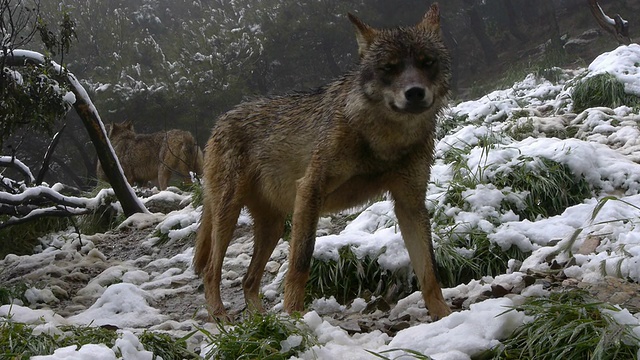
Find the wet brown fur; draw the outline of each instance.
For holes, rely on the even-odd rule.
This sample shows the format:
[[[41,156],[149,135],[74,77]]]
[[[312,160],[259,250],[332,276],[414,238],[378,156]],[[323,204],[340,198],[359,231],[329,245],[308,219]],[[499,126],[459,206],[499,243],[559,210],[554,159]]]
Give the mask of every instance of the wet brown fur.
[[[203,154],[190,132],[176,129],[148,134],[137,134],[129,120],[122,123],[111,124],[108,130],[109,139],[123,169],[124,174],[131,186],[136,184],[145,186],[150,182],[162,190],[166,189],[172,176],[175,175],[184,179],[189,182],[191,171],[201,176],[203,165]],[[97,174],[99,179],[106,180],[106,176],[98,162]]]
[[[399,225],[429,312],[436,319],[450,313],[436,278],[429,217],[425,204],[426,189],[433,160],[434,136],[436,118],[448,101],[450,73],[450,56],[443,43],[439,26],[439,9],[434,4],[419,25],[382,30],[371,28],[349,13],[349,18],[355,26],[361,60],[357,69],[313,93],[264,98],[242,104],[218,118],[205,150],[204,175],[204,207],[197,238],[194,261],[195,271],[203,276],[206,298],[213,316],[227,316],[220,294],[222,263],[241,209],[246,206],[254,219],[254,251],[243,285],[245,300],[250,309],[263,311],[258,290],[265,265],[283,232],[286,215],[293,213],[288,272],[285,279],[284,307],[289,313],[303,310],[304,289],[308,278],[318,219],[321,214],[338,211],[359,204],[387,191],[393,196]]]

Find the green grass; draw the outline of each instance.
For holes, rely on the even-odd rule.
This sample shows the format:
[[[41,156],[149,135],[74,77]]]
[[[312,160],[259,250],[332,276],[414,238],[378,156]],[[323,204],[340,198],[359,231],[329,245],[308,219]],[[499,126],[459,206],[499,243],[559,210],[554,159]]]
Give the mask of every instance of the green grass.
[[[11,304],[15,300],[20,300],[24,304],[29,304],[24,294],[29,287],[24,283],[17,283],[7,287],[5,286],[0,286],[0,305]]]
[[[201,359],[199,355],[187,349],[187,339],[192,336],[195,332],[190,333],[179,339],[175,339],[166,334],[160,333],[156,333],[149,331],[145,331],[137,337],[146,350],[150,351],[154,354],[154,358],[159,357],[165,360]]]
[[[118,337],[118,332],[104,327],[78,326],[61,326],[57,328],[64,334],[51,335],[46,333],[34,335],[32,327],[26,324],[15,322],[9,320],[0,320],[0,359],[27,360],[33,356],[53,354],[56,349],[74,345],[78,348],[87,344],[103,344],[109,348],[113,348]],[[161,356],[164,360],[197,359],[201,357],[187,349],[186,341],[192,334],[179,339],[173,339],[168,335],[146,331],[139,335],[139,340],[146,350],[151,351],[155,356]]]
[[[420,353],[414,350],[409,349],[397,348],[394,349],[390,349],[377,353],[372,351],[366,350],[368,353],[378,358],[383,359],[391,360],[402,359],[404,360],[409,359],[424,360],[428,360],[433,359],[426,355]],[[397,351],[403,351],[404,353],[395,357],[391,358],[384,356],[384,354],[392,352],[396,352]]]
[[[28,325],[21,323],[14,322],[10,320],[0,321],[0,358],[5,359],[16,359],[27,360],[32,356],[53,354],[54,351],[59,348],[73,345],[80,346],[87,344],[104,344],[108,347],[113,347],[117,338],[117,334],[115,331],[99,327],[81,327],[63,326],[59,328],[65,335],[51,335],[44,333],[37,335],[33,335],[32,328]]]
[[[439,140],[443,138],[447,135],[453,132],[459,126],[465,123],[468,118],[468,114],[461,115],[449,114],[444,115],[446,116],[441,116],[438,121],[436,125],[436,131],[435,138]]]
[[[518,328],[511,337],[503,341],[504,348],[495,350],[494,359],[522,359],[551,360],[560,359],[565,360],[606,359],[636,359],[640,340],[633,334],[631,327],[619,324],[605,309],[616,312],[620,310],[608,304],[596,302],[580,289],[564,292],[551,294],[550,298],[531,298],[524,304],[515,308],[535,318]]]
[[[160,229],[156,229],[151,236],[158,237],[158,240],[151,246],[158,247],[165,246],[177,242],[186,244],[187,243],[194,244],[196,236],[196,232],[191,232],[187,235],[179,239],[170,239],[170,232],[164,232]],[[169,231],[182,229],[181,224],[173,225]]]
[[[15,225],[0,229],[0,259],[4,259],[7,254],[26,255],[33,254],[34,247],[40,244],[38,239],[43,236],[48,234],[66,229],[72,224],[69,218],[47,217],[49,218],[41,218],[25,223]],[[0,222],[8,220],[8,216],[0,216]]]
[[[334,296],[339,303],[346,304],[355,298],[373,295],[387,297],[391,301],[396,300],[414,291],[416,286],[412,281],[412,272],[408,269],[401,269],[393,271],[382,268],[376,259],[387,249],[381,249],[380,253],[373,256],[368,255],[360,260],[349,246],[344,246],[338,250],[340,259],[326,261],[313,258],[311,264],[310,277],[306,289],[306,302],[308,303],[317,298]],[[398,288],[403,290],[398,292]]]
[[[527,120],[518,124],[515,124],[507,130],[507,134],[517,141],[520,141],[534,135],[535,127],[531,118],[527,118]],[[530,113],[526,113],[526,115],[522,116],[512,115],[512,119],[518,119],[524,117],[528,117]]]
[[[603,73],[580,80],[575,86],[571,95],[574,103],[574,112],[579,113],[589,108],[596,107],[604,107],[615,108],[624,105],[631,107],[640,105],[640,97],[625,92],[623,83],[619,81],[616,77],[608,73]]]
[[[197,180],[192,182],[188,189],[192,194],[191,204],[194,209],[203,204],[204,198],[204,192],[202,184],[200,180]]]
[[[90,235],[97,233],[103,233],[116,227],[125,220],[124,214],[118,213],[116,209],[108,204],[107,205],[101,206],[92,213],[78,216],[71,222],[74,222],[81,234]]]
[[[498,167],[493,164],[482,164],[476,169],[469,169],[465,156],[468,150],[451,150],[445,155],[453,167],[453,177],[445,194],[445,203],[462,209],[468,209],[468,205],[463,195],[464,191],[475,188],[480,184],[491,184],[499,189],[509,188],[513,191],[520,194],[524,204],[518,204],[505,200],[502,206],[504,210],[512,210],[522,219],[535,220],[539,216],[547,217],[560,214],[568,207],[582,203],[584,199],[591,198],[593,189],[584,176],[574,174],[568,166],[547,158],[522,156],[517,159],[518,163],[495,172]],[[446,222],[445,218],[436,211],[435,218],[438,222]],[[488,153],[490,147],[484,147],[484,154]]]
[[[474,279],[479,279],[484,276],[495,276],[506,272],[508,265],[510,259],[523,260],[530,255],[530,252],[524,252],[514,246],[505,251],[490,241],[486,232],[476,228],[464,229],[464,225],[457,224],[453,226],[437,226],[434,230],[435,235],[438,240],[434,249],[439,279],[444,287],[454,287],[462,283],[466,283]]]
[[[533,157],[519,157],[519,164],[492,176],[490,182],[499,188],[510,187],[513,191],[527,193],[523,198],[525,205],[522,209],[517,206],[504,205],[510,208],[523,219],[534,220],[539,216],[548,217],[560,214],[568,207],[581,203],[586,199],[592,197],[592,190],[590,185],[583,176],[574,175],[568,166],[543,157],[531,158]]]
[[[249,313],[247,319],[231,327],[227,327],[221,322],[217,323],[218,334],[213,334],[205,330],[200,329],[206,335],[213,346],[204,358],[208,359],[232,360],[241,359],[283,360],[290,358],[316,344],[316,340],[310,329],[303,323],[297,319],[269,313],[263,314]],[[300,340],[299,345],[295,346],[290,349],[283,349],[282,342],[293,336]]]

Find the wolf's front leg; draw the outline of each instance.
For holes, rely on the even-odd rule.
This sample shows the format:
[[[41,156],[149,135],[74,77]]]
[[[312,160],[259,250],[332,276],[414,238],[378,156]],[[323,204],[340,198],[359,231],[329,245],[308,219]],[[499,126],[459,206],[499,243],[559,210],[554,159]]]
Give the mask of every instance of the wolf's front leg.
[[[404,241],[416,276],[420,285],[424,300],[429,313],[434,320],[442,318],[450,314],[451,310],[444,300],[441,289],[436,276],[437,271],[432,242],[430,220],[425,204],[425,192],[418,188],[409,186],[391,191],[395,201],[395,211]]]

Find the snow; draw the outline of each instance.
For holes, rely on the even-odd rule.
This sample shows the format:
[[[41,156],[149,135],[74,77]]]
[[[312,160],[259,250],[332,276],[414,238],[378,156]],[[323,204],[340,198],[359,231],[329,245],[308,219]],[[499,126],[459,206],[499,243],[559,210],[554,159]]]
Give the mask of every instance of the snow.
[[[589,66],[591,76],[604,73],[609,73],[624,83],[626,92],[640,96],[640,45],[636,44],[631,44],[627,46],[621,46],[612,51],[599,55]]]
[[[637,109],[622,107],[615,109],[595,108],[570,116],[571,101],[567,94],[570,82],[553,83],[530,76],[510,88],[493,92],[479,99],[454,105],[445,120],[462,119],[458,125],[436,144],[436,158],[426,203],[433,211],[438,209],[456,225],[480,228],[493,243],[504,249],[515,246],[532,254],[520,264],[512,261],[503,275],[478,279],[443,290],[444,299],[466,298],[463,309],[437,321],[415,325],[400,331],[392,337],[380,331],[351,335],[345,330],[328,322],[322,315],[340,312],[357,314],[367,306],[363,299],[357,299],[348,306],[340,304],[333,298],[316,299],[302,320],[318,337],[319,344],[297,355],[299,359],[375,359],[370,350],[394,359],[410,349],[439,360],[468,359],[496,346],[529,319],[521,311],[511,310],[527,297],[548,296],[549,292],[540,283],[526,287],[523,280],[528,270],[547,271],[550,257],[562,263],[571,253],[576,262],[565,270],[566,275],[589,283],[608,275],[640,281],[640,167],[636,151],[640,145],[636,123],[640,118]],[[98,344],[61,348],[51,355],[39,356],[33,359],[151,359],[152,355],[142,347],[137,336],[143,329],[162,329],[180,337],[179,329],[196,321],[189,319],[177,321],[153,306],[155,302],[170,294],[197,293],[187,282],[197,278],[192,269],[193,247],[182,252],[151,261],[142,258],[113,264],[94,277],[77,295],[93,301],[91,306],[71,316],[63,317],[42,306],[59,300],[54,289],[30,288],[26,295],[29,304],[0,305],[0,319],[22,322],[36,326],[34,331],[53,332],[61,325],[117,325],[119,338],[114,349]],[[497,174],[521,166],[533,166],[542,157],[567,165],[575,175],[583,176],[593,190],[592,196],[554,216],[523,220],[502,205],[507,201],[518,204],[526,194],[498,188],[489,181]],[[330,233],[331,218],[321,219],[314,254],[319,260],[337,259],[339,247],[350,246],[358,258],[381,253],[378,262],[384,269],[394,270],[410,267],[409,255],[404,247],[391,201],[383,200],[368,205],[339,233]],[[87,261],[106,262],[106,258],[93,244],[99,237],[79,240],[59,235],[52,238],[50,246],[31,256],[8,255],[0,265],[18,264],[25,271],[42,271],[57,256],[85,257]],[[608,72],[620,79],[629,93],[640,94],[640,46],[632,44],[601,55],[586,70],[565,72],[566,78]],[[153,227],[173,241],[192,235],[202,210],[188,207],[168,214],[137,214],[128,218],[120,227],[139,229]],[[278,302],[272,310],[282,311],[280,283],[289,264],[276,261],[287,256],[287,243],[280,241],[267,268],[276,278],[262,289],[266,299]],[[230,246],[222,285],[240,282],[239,268],[246,268],[251,248],[240,243]],[[464,208],[447,204],[443,198],[457,171],[466,171],[480,183],[463,191]],[[424,317],[427,313],[420,292],[414,292],[394,305],[389,316],[392,321],[407,314]],[[523,288],[518,296],[479,300],[492,285]],[[640,334],[638,315],[622,309],[611,314],[619,323],[631,325]],[[511,138],[512,130],[530,121],[537,137]],[[444,159],[456,149],[461,151],[462,170],[456,170]],[[574,138],[562,139],[551,135],[571,125],[579,129]],[[590,235],[601,240],[590,251],[580,251]],[[162,191],[155,199],[177,200],[174,192]],[[285,348],[300,344],[300,338],[292,337],[282,343]],[[243,211],[238,224],[251,224],[251,218]],[[140,246],[148,246],[159,238],[152,237],[141,241]],[[201,337],[202,350],[210,345]],[[487,139],[493,139],[491,146],[483,146]]]

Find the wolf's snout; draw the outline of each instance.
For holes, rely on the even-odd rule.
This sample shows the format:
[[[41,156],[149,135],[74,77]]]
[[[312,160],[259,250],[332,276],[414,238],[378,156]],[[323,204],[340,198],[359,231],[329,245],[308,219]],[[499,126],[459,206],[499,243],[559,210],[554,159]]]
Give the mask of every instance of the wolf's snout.
[[[426,92],[424,88],[422,87],[413,87],[405,91],[405,97],[408,103],[410,104],[414,104],[423,102],[425,99]]]

